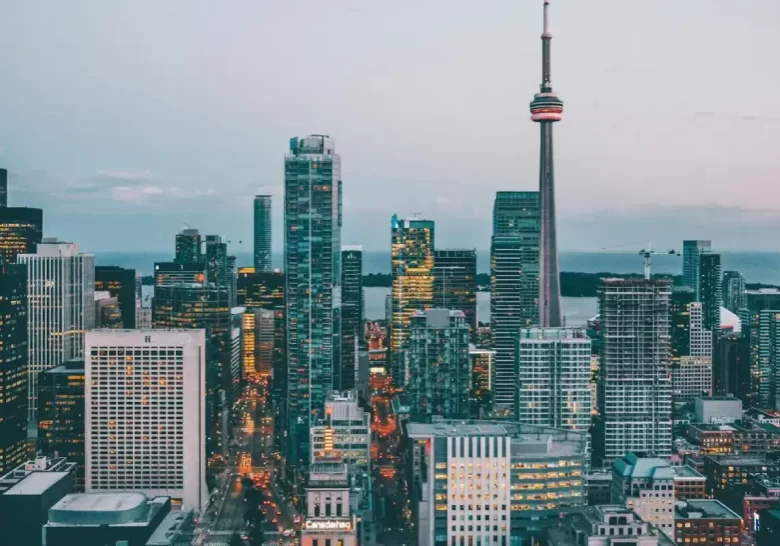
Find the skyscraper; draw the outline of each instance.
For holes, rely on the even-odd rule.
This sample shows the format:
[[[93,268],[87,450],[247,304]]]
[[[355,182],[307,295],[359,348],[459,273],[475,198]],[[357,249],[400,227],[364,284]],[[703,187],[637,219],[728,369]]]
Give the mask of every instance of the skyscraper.
[[[86,390],[86,492],[138,490],[152,496],[166,494],[180,502],[185,509],[204,510],[209,496],[206,484],[205,433],[205,332],[201,329],[189,330],[136,330],[132,331],[96,330],[87,333],[85,352]]]
[[[258,308],[271,310],[284,305],[284,295],[285,277],[282,272],[258,271],[254,268],[243,267],[238,269],[237,282],[237,304],[245,307],[254,309]]]
[[[206,267],[204,261],[198,262],[181,263],[171,262],[156,262],[154,265],[154,284],[155,288],[177,284],[183,284],[204,283],[206,278]]]
[[[409,381],[407,392],[411,400],[412,414],[419,417],[440,416],[447,418],[467,418],[469,414],[470,363],[469,354],[469,330],[465,315],[462,311],[443,309],[416,310],[411,318],[408,348],[409,368]]]
[[[671,291],[670,304],[670,362],[673,366],[681,357],[690,355],[691,343],[691,327],[690,306],[695,300],[695,296],[693,290],[687,287],[676,287]]]
[[[25,462],[27,453],[27,397],[28,327],[27,277],[26,266],[15,264],[0,264],[0,476]]]
[[[687,350],[682,353],[674,348],[675,344],[673,338],[672,343],[673,348],[670,361],[673,401],[690,400],[703,394],[711,395],[712,387],[713,332],[703,328],[704,320],[703,305],[699,302],[691,302],[684,306],[688,311],[684,313],[688,320],[688,337]],[[674,322],[675,318],[673,313],[670,318]],[[672,297],[674,301],[674,292]]]
[[[288,467],[300,480],[302,471],[309,461],[309,426],[323,416],[326,393],[334,387],[333,369],[339,364],[340,342],[340,309],[342,200],[341,161],[335,150],[335,140],[323,135],[311,135],[306,137],[291,139],[289,152],[285,159],[285,251],[288,384],[287,425],[288,434],[286,454]]]
[[[541,133],[539,186],[540,200],[540,228],[539,293],[538,305],[539,311],[539,325],[544,328],[561,326],[560,293],[556,230],[553,147],[553,123],[562,120],[563,103],[553,91],[551,80],[551,54],[550,50],[552,36],[549,29],[548,10],[550,0],[544,0],[544,22],[542,38],[542,83],[530,106],[533,121],[540,124]]]
[[[258,271],[272,271],[272,196],[268,195],[256,195],[254,198],[254,268]]]
[[[745,407],[749,407],[752,403],[751,390],[750,340],[737,333],[731,333],[720,337],[716,342],[713,359],[713,396],[720,396],[732,395],[742,400]]]
[[[591,424],[591,341],[583,330],[558,328],[542,329],[521,329],[518,336],[516,358],[518,374],[517,383],[516,417],[519,423],[558,428],[587,434]]]
[[[431,308],[433,304],[433,281],[435,226],[433,221],[418,218],[400,219],[394,214],[391,221],[392,288],[391,292],[390,357],[390,371],[396,387],[402,388],[409,382],[407,349],[411,317],[416,311]]]
[[[27,265],[28,317],[28,421],[37,425],[37,385],[40,372],[82,356],[85,332],[95,326],[95,304],[94,299],[95,277],[94,255],[79,253],[77,244],[59,242],[55,239],[45,239],[37,247],[36,254],[19,254],[17,261]]]
[[[696,301],[700,301],[699,287],[700,279],[699,265],[701,253],[711,252],[711,241],[707,240],[683,240],[683,264],[682,279],[683,285],[693,289]]]
[[[720,330],[720,311],[722,304],[722,283],[720,259],[720,254],[714,253],[704,253],[700,255],[699,272],[699,292],[698,301],[702,302],[703,322],[703,329],[711,331],[715,336]]]
[[[206,281],[221,287],[229,287],[230,285],[228,262],[227,243],[223,241],[221,236],[217,235],[206,235],[205,250],[206,272]]]
[[[477,323],[476,278],[477,270],[477,264],[476,249],[443,249],[434,251],[434,308],[460,310],[466,315],[472,337],[476,335]]]
[[[538,191],[526,192],[497,192],[493,212],[493,235],[491,241],[491,332],[496,353],[493,371],[493,401],[495,409],[500,413],[513,413],[516,390],[515,359],[515,346],[518,330],[538,324],[539,266],[540,209]]]
[[[135,316],[136,312],[136,273],[134,269],[127,269],[115,266],[95,266],[95,291],[107,291],[117,298],[122,318],[123,327],[127,329],[134,329],[136,326]]]
[[[748,340],[751,384],[749,393],[745,402],[746,406],[755,407],[763,409],[770,409],[772,381],[771,375],[772,370],[768,359],[762,360],[761,349],[762,327],[761,318],[762,312],[780,312],[780,290],[773,288],[755,290],[747,290],[745,294],[746,298],[746,305],[740,311],[741,335]],[[768,326],[766,319],[763,326]]]
[[[338,390],[350,390],[355,388],[358,368],[358,348],[366,348],[364,329],[364,309],[362,279],[362,270],[363,252],[361,246],[343,246],[342,251],[342,275],[341,279],[342,293],[341,334],[341,364],[335,380]]]
[[[176,235],[175,255],[174,262],[180,264],[201,262],[203,260],[202,251],[202,238],[198,229],[192,229],[186,228]]]
[[[672,432],[671,409],[671,381],[669,367],[669,314],[670,280],[622,279],[602,279],[599,288],[599,306],[602,337],[598,391],[599,415],[593,441],[594,459],[609,464],[631,451],[647,453],[657,457],[671,456]]]
[[[5,208],[8,206],[7,199],[8,190],[7,181],[7,170],[3,168],[0,168],[0,208]]]
[[[742,274],[736,271],[723,271],[722,286],[723,306],[733,313],[738,314],[740,309],[744,307],[746,303],[745,290],[746,292],[746,283]]]
[[[35,253],[36,245],[42,241],[43,221],[43,214],[41,209],[21,207],[0,207],[0,264],[7,263],[15,263],[18,254]]]
[[[759,398],[761,409],[776,410],[780,409],[780,381],[777,376],[780,371],[780,311],[772,310],[763,310],[759,314],[757,343],[760,364],[761,380]]]

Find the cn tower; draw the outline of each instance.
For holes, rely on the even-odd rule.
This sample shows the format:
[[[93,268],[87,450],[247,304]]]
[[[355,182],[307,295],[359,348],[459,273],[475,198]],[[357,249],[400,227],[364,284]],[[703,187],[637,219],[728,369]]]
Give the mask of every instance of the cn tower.
[[[540,202],[540,245],[539,268],[539,295],[538,306],[540,327],[561,327],[561,318],[559,272],[556,233],[553,146],[553,123],[562,120],[563,103],[552,90],[550,48],[552,36],[549,30],[548,12],[549,8],[549,0],[544,0],[543,14],[542,53],[542,81],[539,92],[535,95],[530,107],[532,121],[540,124],[540,176],[539,180]]]

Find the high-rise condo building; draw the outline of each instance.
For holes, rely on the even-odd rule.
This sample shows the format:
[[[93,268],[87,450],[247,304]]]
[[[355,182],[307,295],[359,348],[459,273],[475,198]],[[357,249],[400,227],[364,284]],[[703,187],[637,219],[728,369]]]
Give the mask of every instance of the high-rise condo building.
[[[549,1],[544,1],[544,19],[542,39],[542,80],[539,93],[535,94],[530,106],[532,121],[540,124],[540,152],[539,191],[540,195],[539,278],[538,310],[539,326],[544,328],[561,326],[560,287],[557,247],[554,181],[553,142],[553,123],[562,120],[563,102],[552,89],[551,76],[551,42],[552,36],[549,29],[548,8]]]
[[[303,476],[300,472],[310,461],[309,426],[323,416],[326,393],[334,387],[334,370],[340,362],[341,247],[342,203],[341,158],[336,154],[334,139],[323,135],[311,135],[306,137],[291,139],[289,152],[285,158],[285,252],[288,385],[287,412],[288,447],[285,451],[289,470],[297,474],[298,483]]]
[[[583,479],[586,454],[586,435],[563,430],[519,424],[508,421],[459,421],[437,420],[430,424],[409,423],[406,428],[408,439],[406,456],[413,528],[419,545],[444,546],[466,544],[538,544],[546,535],[548,528],[558,525],[564,514],[581,511],[585,503]]]
[[[601,345],[598,393],[599,415],[593,441],[594,461],[602,461],[607,465],[631,451],[647,453],[662,458],[671,456],[672,432],[671,409],[671,381],[669,367],[669,316],[670,280],[622,279],[608,278],[601,281],[599,288],[599,303],[601,334]]]
[[[152,497],[163,495],[172,497],[186,509],[203,510],[207,504],[205,434],[206,342],[204,330],[96,330],[87,333],[85,351],[86,393],[86,492],[135,490]]]
[[[367,350],[364,332],[364,308],[362,278],[363,251],[361,246],[343,246],[342,251],[342,260],[341,283],[342,290],[341,333],[341,364],[334,380],[339,390],[349,390],[355,388],[358,369],[358,359],[359,349]]]
[[[713,396],[724,396],[731,395],[743,401],[744,407],[749,407],[752,401],[751,392],[751,385],[750,342],[749,338],[737,333],[729,333],[717,339],[713,357]]]
[[[359,405],[356,390],[342,392],[334,391],[327,395],[324,418],[311,427],[311,441],[312,445],[311,462],[331,462],[337,459],[347,464],[351,473],[358,473],[370,477],[371,451],[371,415]]]
[[[78,491],[84,491],[85,461],[85,373],[83,358],[66,362],[43,372],[39,379],[38,448],[44,455],[52,457],[57,456],[64,457],[70,462],[76,463],[75,486]]]
[[[720,312],[722,304],[722,293],[721,258],[720,254],[714,253],[702,253],[699,258],[699,292],[698,301],[702,302],[703,318],[703,328],[712,332],[715,336],[720,330]]]
[[[202,260],[201,262],[180,263],[172,262],[156,262],[154,265],[154,283],[155,289],[159,287],[180,284],[204,283],[206,278],[206,269],[205,264]]]
[[[186,228],[176,235],[175,254],[174,263],[182,264],[195,263],[203,262],[202,247],[202,237],[197,229],[192,229]]]
[[[27,266],[28,318],[28,421],[37,425],[37,405],[38,379],[41,372],[83,355],[85,332],[95,326],[95,304],[94,300],[95,274],[94,255],[79,252],[76,244],[59,242],[55,239],[45,239],[37,247],[36,254],[20,254],[16,259]]]
[[[746,283],[742,274],[736,271],[723,271],[722,286],[723,306],[734,314],[738,314],[740,309],[744,307],[746,303],[745,290],[746,292]]]
[[[26,459],[27,451],[27,441],[28,401],[27,397],[28,341],[28,311],[26,266],[16,264],[0,264],[0,476],[23,463]]]
[[[268,195],[256,195],[254,198],[254,268],[258,271],[268,272],[272,271],[272,196]]]
[[[771,315],[766,315],[763,325],[761,319],[762,312],[780,312],[780,290],[773,288],[766,288],[755,290],[747,290],[745,294],[746,298],[745,306],[740,311],[741,335],[748,340],[750,348],[750,370],[751,384],[749,398],[744,405],[764,409],[771,409],[773,380],[771,376],[772,368],[768,359],[762,360],[761,350],[762,342],[762,326],[766,327],[770,325]],[[764,332],[765,344],[769,332]]]
[[[408,344],[409,374],[410,379],[407,388],[407,394],[411,400],[412,414],[421,417],[436,415],[446,418],[467,418],[469,413],[470,362],[469,357],[469,328],[464,312],[445,309],[429,309],[425,311],[418,310],[412,315],[410,323],[410,335]]]
[[[558,428],[587,434],[591,424],[591,341],[583,330],[558,328],[538,329],[520,329],[517,341],[516,359],[518,372],[516,409],[515,416],[519,423]]]
[[[760,408],[768,410],[780,410],[780,381],[777,376],[780,371],[780,310],[764,310],[759,313],[758,324],[758,336],[753,338],[758,343],[758,353],[760,364],[761,379],[759,393]]]
[[[476,335],[477,327],[477,310],[476,287],[477,263],[476,249],[445,249],[434,251],[434,308],[460,310],[465,314],[469,325],[472,338]]]
[[[695,301],[700,301],[699,287],[700,285],[700,257],[703,253],[711,251],[712,243],[708,240],[683,240],[683,262],[682,279],[683,285],[693,289]]]
[[[19,254],[26,254],[35,253],[37,244],[42,241],[43,221],[42,209],[21,207],[0,207],[0,264],[15,262]]]
[[[234,378],[232,372],[234,356],[232,352],[232,319],[227,288],[219,288],[211,284],[179,284],[155,288],[152,313],[152,321],[154,329],[202,329],[206,331],[206,357],[207,431],[208,440],[207,447],[210,454],[226,450],[228,445],[223,437],[224,432],[221,425],[224,421],[222,416],[229,411],[232,403],[230,396],[233,391]]]
[[[95,291],[108,291],[113,296],[117,298],[122,320],[123,327],[127,329],[134,329],[136,326],[135,313],[136,315],[136,273],[134,269],[127,269],[115,266],[95,266]]]
[[[433,221],[418,218],[400,219],[394,214],[391,221],[392,286],[391,301],[390,345],[390,370],[394,384],[399,388],[405,387],[409,382],[408,357],[407,352],[410,332],[410,320],[415,311],[428,309],[433,306],[435,225]]]
[[[6,169],[0,167],[0,208],[6,208],[8,205],[7,199],[8,191],[8,182],[7,184],[8,176],[7,178],[8,173]]]
[[[670,364],[673,401],[691,400],[704,394],[709,396],[712,391],[712,373],[713,333],[703,327],[704,318],[703,305],[698,302],[687,303],[687,313],[689,322],[688,329],[689,340],[686,354],[671,355]]]
[[[493,372],[493,401],[495,411],[500,414],[513,413],[516,387],[515,362],[515,345],[517,334],[521,328],[528,328],[538,324],[539,262],[540,212],[539,191],[526,192],[497,192],[493,212],[493,235],[491,241],[491,332],[496,357]]]

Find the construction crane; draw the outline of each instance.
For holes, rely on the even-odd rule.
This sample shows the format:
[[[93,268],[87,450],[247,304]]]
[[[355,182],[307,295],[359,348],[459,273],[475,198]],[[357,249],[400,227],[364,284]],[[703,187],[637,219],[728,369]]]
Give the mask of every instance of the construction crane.
[[[600,250],[605,252],[616,253],[624,253],[637,254],[643,257],[644,265],[644,278],[649,281],[651,277],[651,255],[665,255],[680,256],[680,252],[673,249],[671,249],[664,251],[656,251],[652,250],[652,241],[648,240],[646,247],[638,251],[632,250],[612,250],[617,247],[605,247]]]

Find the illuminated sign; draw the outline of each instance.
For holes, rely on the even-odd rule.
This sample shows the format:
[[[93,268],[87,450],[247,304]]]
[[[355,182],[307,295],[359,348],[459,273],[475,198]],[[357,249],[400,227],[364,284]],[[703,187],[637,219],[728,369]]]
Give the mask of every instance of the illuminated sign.
[[[352,526],[350,521],[333,521],[335,520],[317,521],[307,520],[303,526],[307,529],[339,530],[351,531]]]

